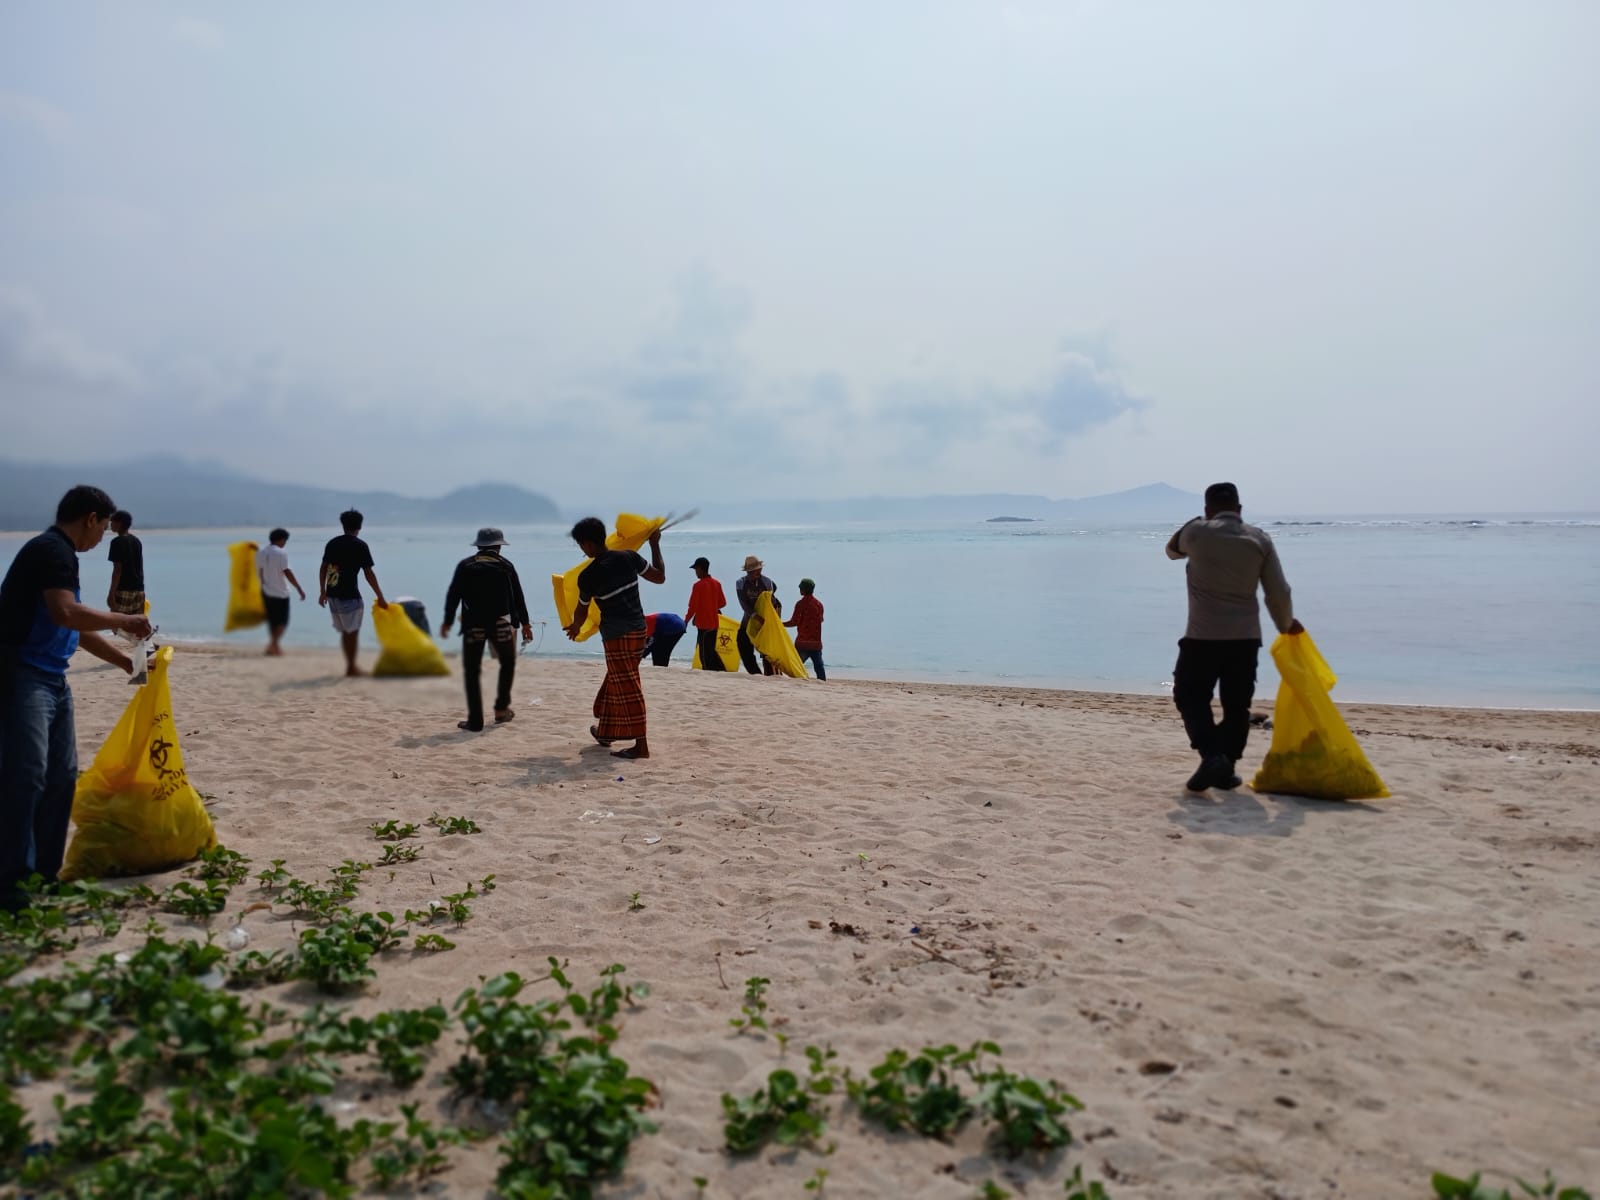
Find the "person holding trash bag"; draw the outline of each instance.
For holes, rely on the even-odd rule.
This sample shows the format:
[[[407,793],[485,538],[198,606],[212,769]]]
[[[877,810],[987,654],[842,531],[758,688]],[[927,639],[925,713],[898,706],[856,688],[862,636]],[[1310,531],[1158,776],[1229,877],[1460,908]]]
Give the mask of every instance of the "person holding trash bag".
[[[0,584],[0,908],[15,912],[30,902],[22,884],[34,873],[53,883],[63,860],[78,769],[73,701],[65,674],[72,654],[79,648],[131,674],[134,664],[129,656],[97,633],[112,630],[140,640],[149,637],[152,626],[142,613],[110,613],[82,604],[77,555],[99,546],[117,506],[102,489],[80,484],[67,492],[58,506],[54,525],[21,547]]]
[[[617,740],[634,739],[634,746],[612,752],[617,758],[642,759],[650,757],[646,733],[646,709],[640,674],[640,661],[646,640],[645,620],[639,588],[640,579],[661,585],[666,578],[660,545],[660,527],[652,528],[649,537],[651,560],[648,564],[635,550],[608,550],[606,525],[597,517],[586,517],[575,524],[570,535],[591,562],[577,575],[578,595],[573,621],[563,628],[570,640],[578,640],[592,601],[600,611],[599,629],[606,657],[606,673],[592,708],[597,722],[589,727],[592,738],[605,747]]]
[[[742,613],[737,639],[738,652],[746,671],[751,674],[773,675],[775,671],[771,660],[761,655],[761,665],[757,667],[757,654],[749,634],[751,619],[755,614],[757,597],[764,591],[772,593],[774,608],[781,616],[781,604],[777,599],[775,583],[763,574],[764,563],[753,554],[747,556],[743,564],[743,574],[735,585],[736,598]]]
[[[378,608],[387,608],[387,603],[374,572],[374,563],[367,543],[359,536],[364,524],[363,514],[351,508],[339,514],[343,533],[326,543],[319,575],[319,604],[329,610],[333,626],[339,634],[346,663],[346,675],[353,677],[362,674],[356,664],[360,629],[363,621],[364,609],[359,586],[358,572],[363,573],[375,594],[375,603]]]
[[[477,732],[484,728],[480,680],[484,651],[491,641],[500,666],[493,718],[496,724],[512,721],[511,693],[517,659],[516,626],[520,626],[524,645],[532,640],[531,620],[515,566],[500,553],[506,539],[500,529],[489,527],[480,529],[475,540],[476,553],[458,563],[447,592],[440,636],[447,639],[460,603],[463,640],[462,660],[468,710],[467,720],[457,723],[460,729]]]
[[[1261,638],[1257,589],[1261,589],[1276,629],[1288,635],[1304,632],[1293,614],[1290,590],[1271,537],[1260,528],[1244,523],[1238,489],[1232,482],[1218,482],[1205,489],[1205,515],[1188,521],[1165,545],[1168,559],[1187,561],[1188,622],[1174,670],[1174,700],[1201,765],[1185,784],[1190,791],[1202,792],[1213,786],[1231,790],[1241,784],[1235,768],[1246,747]],[[1213,719],[1212,692],[1219,691],[1223,714],[1220,724]]]

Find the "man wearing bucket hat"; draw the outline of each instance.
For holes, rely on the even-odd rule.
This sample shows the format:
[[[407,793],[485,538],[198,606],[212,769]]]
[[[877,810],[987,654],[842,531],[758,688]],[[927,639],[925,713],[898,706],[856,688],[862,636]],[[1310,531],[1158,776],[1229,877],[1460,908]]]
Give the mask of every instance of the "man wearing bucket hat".
[[[524,645],[532,639],[531,621],[516,567],[500,553],[506,539],[499,528],[480,528],[474,543],[476,553],[457,564],[447,595],[440,635],[448,638],[459,602],[462,612],[462,662],[468,709],[467,719],[457,726],[470,732],[484,729],[480,676],[485,647],[492,642],[500,666],[493,718],[496,724],[510,721],[515,715],[510,705],[517,655],[516,626],[520,624]]]
[[[773,593],[773,609],[781,615],[781,605],[776,596],[776,584],[763,574],[763,561],[754,555],[748,555],[743,564],[744,574],[735,585],[736,594],[742,613],[737,639],[737,644],[742,663],[748,673],[774,675],[774,666],[763,656],[761,668],[757,666],[755,649],[748,635],[748,624],[753,615],[757,599],[762,591]]]

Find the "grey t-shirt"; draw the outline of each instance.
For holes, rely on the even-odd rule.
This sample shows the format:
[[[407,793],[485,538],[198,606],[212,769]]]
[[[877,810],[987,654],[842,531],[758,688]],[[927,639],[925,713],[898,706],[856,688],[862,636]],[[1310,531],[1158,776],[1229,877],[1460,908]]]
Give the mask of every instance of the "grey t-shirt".
[[[1211,518],[1194,518],[1175,533],[1165,547],[1169,559],[1187,559],[1188,619],[1185,637],[1201,640],[1261,640],[1261,630],[1256,590],[1260,585],[1270,614],[1279,632],[1286,631],[1294,621],[1290,591],[1271,537],[1260,528],[1244,523],[1238,513],[1222,512]]]

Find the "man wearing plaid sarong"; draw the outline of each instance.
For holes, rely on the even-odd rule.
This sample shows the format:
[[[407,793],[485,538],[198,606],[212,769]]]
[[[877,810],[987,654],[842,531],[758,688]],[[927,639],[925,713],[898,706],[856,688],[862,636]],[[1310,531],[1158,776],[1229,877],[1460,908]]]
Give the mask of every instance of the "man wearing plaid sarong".
[[[606,549],[606,526],[600,519],[588,516],[573,526],[571,536],[586,556],[593,560],[578,576],[579,595],[573,622],[564,628],[568,636],[576,641],[592,601],[600,608],[599,630],[606,656],[606,674],[594,702],[595,723],[589,727],[592,737],[606,747],[618,740],[634,739],[634,746],[612,752],[618,758],[641,759],[650,757],[646,734],[646,710],[640,675],[640,660],[646,640],[646,624],[639,589],[640,579],[659,584],[666,580],[658,530],[650,535],[651,562],[631,550]]]

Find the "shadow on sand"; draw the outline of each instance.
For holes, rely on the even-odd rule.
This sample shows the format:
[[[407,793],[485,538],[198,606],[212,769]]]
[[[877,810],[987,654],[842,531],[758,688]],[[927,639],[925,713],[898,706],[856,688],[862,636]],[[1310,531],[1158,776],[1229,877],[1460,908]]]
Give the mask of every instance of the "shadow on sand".
[[[1223,834],[1244,837],[1288,837],[1302,825],[1308,812],[1376,814],[1379,810],[1371,805],[1354,801],[1326,801],[1240,789],[1229,791],[1212,790],[1206,793],[1181,792],[1177,799],[1178,808],[1168,813],[1169,820],[1192,832]]]

